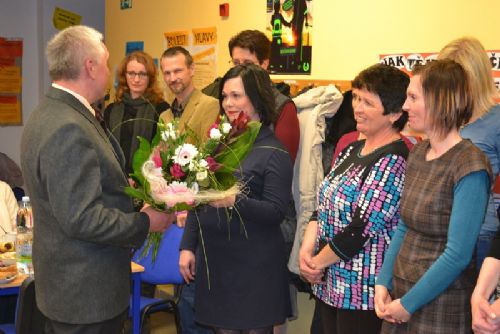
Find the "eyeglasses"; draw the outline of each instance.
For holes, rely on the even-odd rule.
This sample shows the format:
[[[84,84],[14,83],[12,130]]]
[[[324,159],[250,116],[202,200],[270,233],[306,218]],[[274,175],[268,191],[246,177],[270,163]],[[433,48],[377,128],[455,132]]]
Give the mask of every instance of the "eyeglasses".
[[[133,79],[137,77],[142,80],[148,77],[148,74],[145,72],[141,72],[127,71],[126,74],[130,79]]]
[[[235,65],[233,66],[243,65],[247,66],[248,65],[257,65],[259,64],[255,64],[253,61],[249,60],[245,60],[241,61],[237,59],[233,59],[235,60],[231,60],[230,59],[229,64]]]

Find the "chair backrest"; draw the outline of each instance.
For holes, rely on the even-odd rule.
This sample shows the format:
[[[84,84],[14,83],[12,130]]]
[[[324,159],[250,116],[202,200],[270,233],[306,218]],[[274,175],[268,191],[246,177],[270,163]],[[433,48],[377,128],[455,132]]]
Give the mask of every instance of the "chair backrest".
[[[45,326],[46,318],[40,311],[37,306],[35,296],[35,282],[33,278],[29,277],[22,284],[20,288],[17,306],[15,325],[16,327],[16,334],[39,334],[45,333]]]
[[[171,225],[164,233],[160,244],[158,250],[155,262],[152,261],[152,247],[146,255],[142,256],[143,249],[145,245],[135,252],[133,257],[133,261],[143,266],[146,270],[141,275],[141,281],[142,281],[152,284],[183,284],[183,279],[179,270],[179,261],[180,251],[179,249],[184,229],[180,228],[176,225]]]

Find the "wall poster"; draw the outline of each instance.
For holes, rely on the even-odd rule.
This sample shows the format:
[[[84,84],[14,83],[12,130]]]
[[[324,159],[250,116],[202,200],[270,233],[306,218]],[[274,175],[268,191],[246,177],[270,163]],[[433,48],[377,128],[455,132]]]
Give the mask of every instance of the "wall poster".
[[[267,18],[266,31],[272,43],[271,48],[271,55],[269,71],[275,74],[311,74],[312,60],[313,0],[266,0],[267,10]]]
[[[23,43],[22,39],[8,38],[4,38],[0,37],[0,125],[22,125],[21,101],[22,81],[22,61]]]
[[[394,66],[400,69],[409,74],[411,74],[412,68],[417,64],[424,64],[430,61],[437,59],[438,52],[431,53],[410,53],[388,54],[381,54],[379,57],[380,63],[384,63],[388,65]],[[487,54],[490,59],[492,66],[492,74],[497,88],[500,92],[500,50],[486,50]]]
[[[195,69],[193,83],[196,88],[200,89],[212,83],[216,76],[216,61],[217,53],[216,55],[217,32],[216,27],[210,27],[206,28],[194,28],[190,31],[186,30],[182,31],[165,32],[164,35],[165,36],[166,48],[177,46],[181,46],[188,50],[193,58]]]

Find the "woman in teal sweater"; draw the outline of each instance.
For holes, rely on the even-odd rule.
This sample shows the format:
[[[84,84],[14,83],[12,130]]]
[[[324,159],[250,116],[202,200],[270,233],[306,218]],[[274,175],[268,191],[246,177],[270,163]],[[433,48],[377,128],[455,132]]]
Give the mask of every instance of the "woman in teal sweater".
[[[485,215],[490,188],[491,171],[486,156],[469,141],[460,137],[459,128],[468,121],[472,113],[470,95],[465,73],[462,67],[452,60],[438,60],[416,69],[407,92],[407,99],[403,107],[409,114],[409,124],[415,131],[424,131],[428,138],[415,146],[408,160],[405,184],[401,202],[401,220],[387,252],[375,289],[375,307],[378,317],[385,319],[381,333],[432,333],[449,334],[471,333],[471,313],[469,300],[475,283],[475,265],[471,260],[478,234]]]

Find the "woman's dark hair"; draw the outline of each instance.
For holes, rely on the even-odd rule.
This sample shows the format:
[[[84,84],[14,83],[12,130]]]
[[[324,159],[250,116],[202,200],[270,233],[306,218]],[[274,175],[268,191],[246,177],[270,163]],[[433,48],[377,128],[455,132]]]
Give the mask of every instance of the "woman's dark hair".
[[[275,101],[272,89],[271,80],[267,71],[256,65],[249,64],[235,66],[228,70],[221,81],[219,89],[219,102],[222,113],[223,111],[222,105],[223,99],[222,93],[226,81],[234,78],[241,77],[245,91],[259,117],[262,124],[268,126],[274,122],[276,118],[275,105]]]
[[[265,60],[270,59],[271,49],[271,43],[267,37],[264,33],[258,30],[245,30],[240,32],[236,35],[231,38],[228,44],[229,52],[232,59],[233,48],[238,47],[243,49],[247,49],[250,53],[255,54],[260,64],[262,64]]]
[[[352,83],[352,87],[358,89],[365,89],[370,92],[378,95],[384,108],[383,115],[402,113],[400,118],[393,123],[393,127],[399,131],[403,130],[408,118],[407,112],[403,111],[402,107],[406,99],[406,91],[410,80],[408,75],[402,71],[394,67],[383,64],[375,64],[360,72],[355,78]]]

